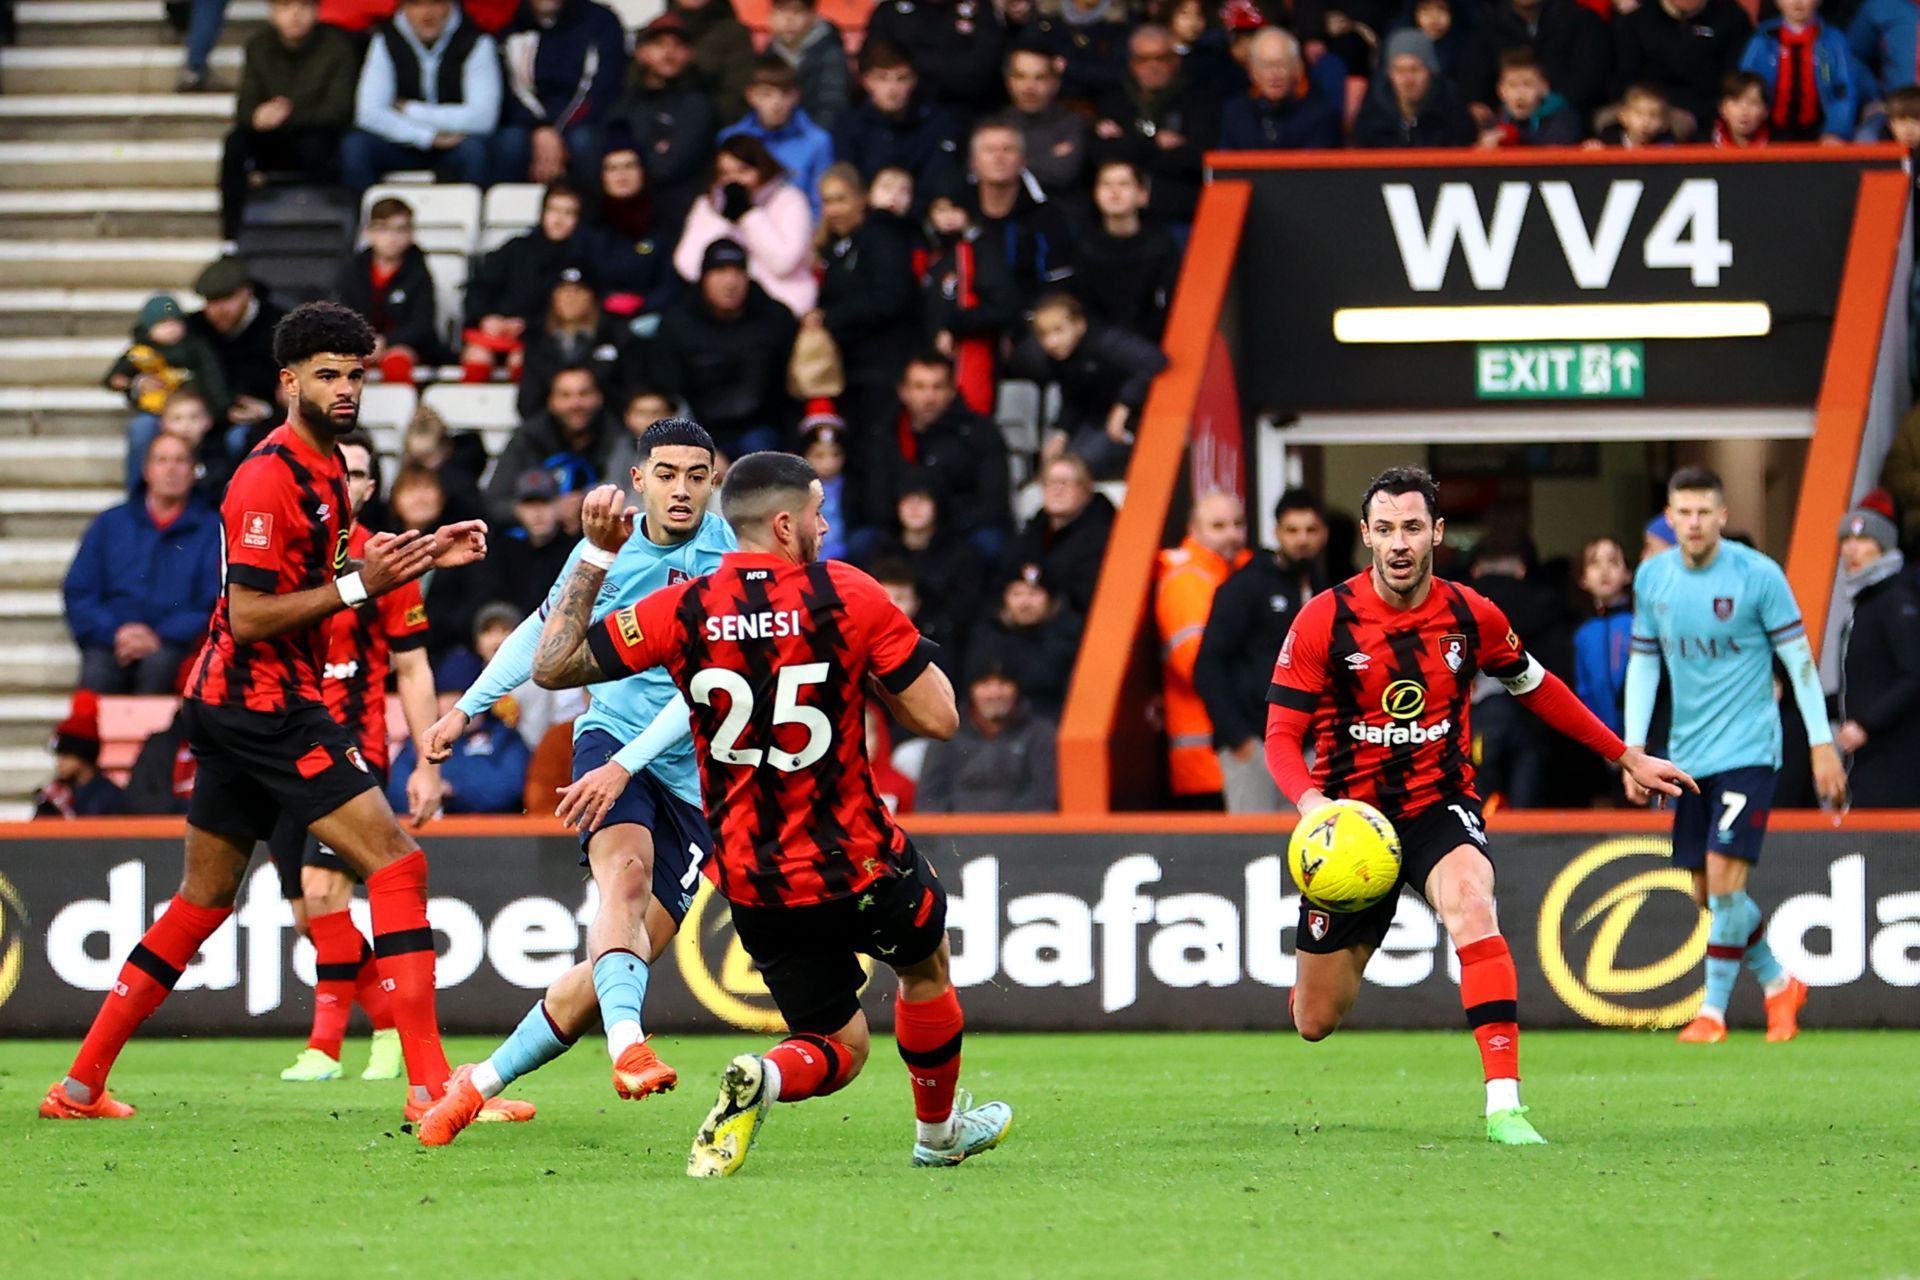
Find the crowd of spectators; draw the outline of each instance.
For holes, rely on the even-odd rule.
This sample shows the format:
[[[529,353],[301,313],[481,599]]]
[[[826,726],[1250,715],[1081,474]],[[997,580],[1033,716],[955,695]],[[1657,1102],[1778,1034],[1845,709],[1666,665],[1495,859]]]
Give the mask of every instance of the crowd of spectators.
[[[704,423],[729,456],[764,447],[805,452],[827,480],[831,553],[867,566],[944,647],[970,713],[962,744],[925,752],[933,780],[900,777],[927,807],[1049,806],[1051,794],[1007,795],[974,784],[979,760],[1037,754],[1061,709],[1115,509],[1099,486],[1125,474],[1211,149],[1657,145],[1894,138],[1920,147],[1914,5],[1784,0],[1757,26],[1738,0],[1350,0],[1314,6],[1250,0],[885,0],[842,29],[806,0],[756,5],[751,30],[728,0],[677,0],[637,32],[592,0],[269,0],[267,28],[249,39],[221,175],[223,225],[232,238],[255,191],[287,180],[363,191],[396,169],[478,186],[532,182],[545,187],[537,224],[474,261],[457,314],[444,314],[404,193],[376,200],[332,290],[375,323],[384,380],[514,381],[521,423],[496,456],[425,408],[408,427],[371,523],[401,529],[482,513],[497,531],[490,566],[430,586],[433,654],[456,672],[491,604],[529,610],[576,538],[584,490],[626,476],[645,425],[683,410]],[[165,690],[218,590],[211,513],[237,460],[282,417],[267,341],[279,313],[237,257],[223,257],[194,282],[206,305],[189,315],[168,295],[149,301],[105,382],[127,396],[129,502],[97,520],[68,581],[69,614],[90,691]],[[1189,539],[1163,559],[1163,638],[1183,654],[1167,705],[1177,794],[1264,808],[1279,802],[1259,765],[1255,652],[1271,652],[1291,610],[1326,584],[1326,521],[1298,493],[1274,515],[1279,553],[1248,553],[1245,518],[1203,501]],[[1492,540],[1469,572],[1518,618],[1543,601],[1527,545]],[[1058,408],[1026,458],[1012,452],[995,418],[1001,384],[1013,377],[1056,389]],[[1603,622],[1618,617],[1626,587],[1619,543],[1584,556],[1579,579]],[[1564,606],[1537,619],[1568,675],[1611,656],[1614,631],[1579,645]],[[200,89],[224,4],[193,0],[182,90]],[[1528,749],[1487,767],[1515,804],[1544,788]],[[137,580],[113,571],[134,557],[157,567]]]

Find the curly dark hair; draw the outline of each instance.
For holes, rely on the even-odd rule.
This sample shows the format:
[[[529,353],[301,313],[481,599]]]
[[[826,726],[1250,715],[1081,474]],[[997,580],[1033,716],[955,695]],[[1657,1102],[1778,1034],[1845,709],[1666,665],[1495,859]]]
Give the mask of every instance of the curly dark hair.
[[[283,317],[275,327],[273,337],[273,357],[280,367],[291,367],[323,353],[364,358],[372,355],[376,345],[376,333],[359,313],[341,304],[329,301],[316,301],[300,305]]]
[[[657,420],[643,432],[640,442],[640,454],[646,458],[657,448],[679,446],[703,449],[713,456],[717,451],[715,443],[708,431],[690,419],[682,417],[668,417]]]
[[[1382,493],[1395,497],[1417,492],[1424,498],[1430,518],[1437,518],[1439,514],[1437,505],[1438,493],[1437,485],[1430,473],[1421,467],[1405,466],[1386,469],[1373,478],[1363,496],[1361,505],[1362,521],[1367,520],[1372,497]]]

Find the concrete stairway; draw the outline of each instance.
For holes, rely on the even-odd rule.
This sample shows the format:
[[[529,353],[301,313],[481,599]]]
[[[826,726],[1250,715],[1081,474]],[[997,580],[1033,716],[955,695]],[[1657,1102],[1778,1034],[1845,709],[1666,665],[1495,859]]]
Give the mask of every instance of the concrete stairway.
[[[216,182],[222,137],[231,122],[240,43],[265,19],[265,0],[233,0],[212,66],[212,93],[174,94],[182,53],[157,0],[25,0],[16,6],[18,44],[0,51],[0,816],[17,816],[50,769],[46,748],[50,726],[64,716],[78,660],[63,622],[59,587],[80,534],[97,511],[123,499],[126,406],[99,385],[106,368],[124,346],[134,314],[149,294],[167,288],[191,305],[190,280],[220,252]]]

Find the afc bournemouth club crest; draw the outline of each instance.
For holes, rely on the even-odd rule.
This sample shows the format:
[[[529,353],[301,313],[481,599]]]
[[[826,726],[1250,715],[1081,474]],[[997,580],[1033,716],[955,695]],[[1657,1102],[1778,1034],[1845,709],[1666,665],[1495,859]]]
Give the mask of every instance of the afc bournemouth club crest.
[[[1730,597],[1714,597],[1713,602],[1713,609],[1716,619],[1722,622],[1728,621],[1731,617],[1734,610],[1734,599]]]
[[[1330,929],[1330,917],[1326,912],[1316,909],[1309,909],[1307,916],[1307,928],[1311,937],[1316,942],[1324,940]]]
[[[1465,634],[1450,633],[1441,637],[1441,642],[1443,660],[1450,671],[1457,673],[1461,670],[1465,660],[1464,656]]]

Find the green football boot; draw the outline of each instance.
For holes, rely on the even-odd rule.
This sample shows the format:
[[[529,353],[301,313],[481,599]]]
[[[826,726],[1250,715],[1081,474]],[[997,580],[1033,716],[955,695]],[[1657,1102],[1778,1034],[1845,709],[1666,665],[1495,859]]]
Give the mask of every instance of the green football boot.
[[[1490,1142],[1507,1145],[1547,1145],[1547,1141],[1525,1117],[1530,1109],[1523,1106],[1498,1111],[1486,1116],[1487,1136]]]
[[[399,1079],[403,1073],[403,1056],[399,1034],[396,1028],[373,1031],[370,1043],[370,1054],[368,1064],[360,1077],[363,1081],[379,1081]]]
[[[309,1083],[341,1079],[342,1071],[339,1061],[320,1050],[308,1046],[300,1054],[294,1064],[280,1073],[282,1081]]]

